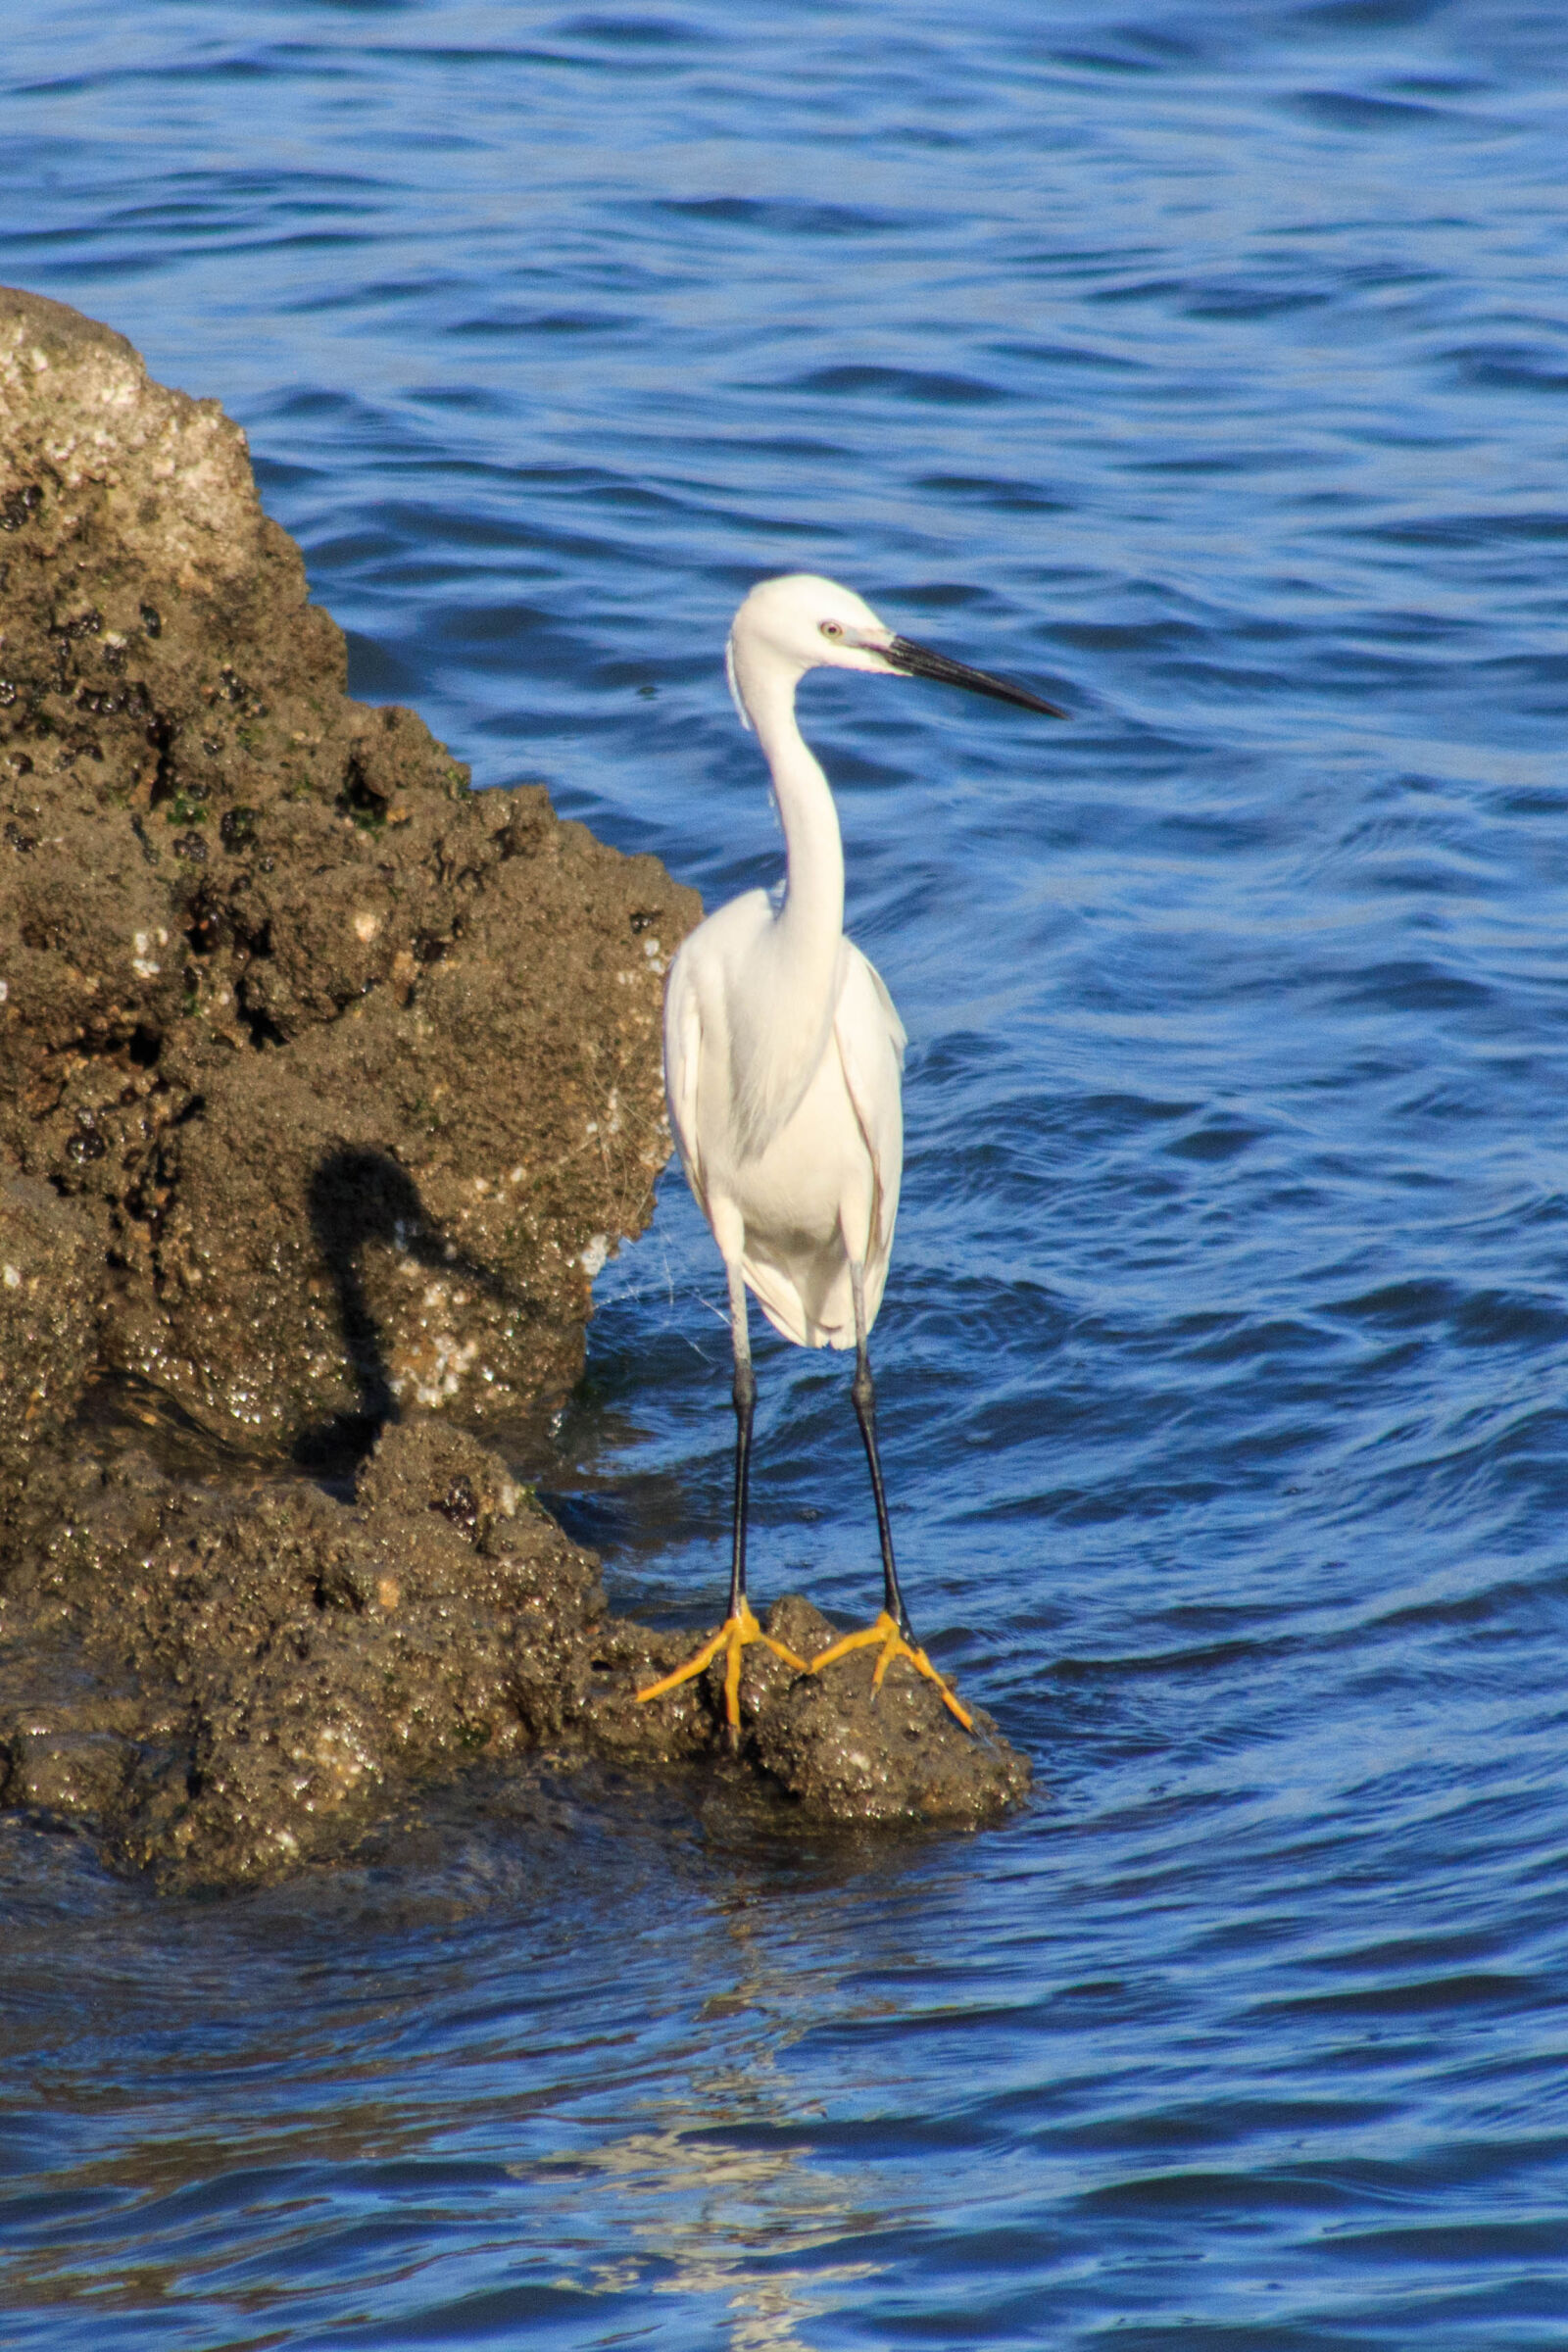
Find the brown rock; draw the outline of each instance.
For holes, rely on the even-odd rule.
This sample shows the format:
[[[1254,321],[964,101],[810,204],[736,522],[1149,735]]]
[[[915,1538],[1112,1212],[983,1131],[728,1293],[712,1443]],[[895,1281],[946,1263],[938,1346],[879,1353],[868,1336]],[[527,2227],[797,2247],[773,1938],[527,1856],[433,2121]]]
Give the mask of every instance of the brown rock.
[[[96,1824],[111,1813],[133,1766],[134,1753],[128,1742],[112,1732],[46,1729],[15,1730],[0,1746],[8,1769],[0,1782],[7,1806]]]
[[[718,1672],[647,1705],[635,1693],[689,1654],[699,1636],[653,1633],[606,1614],[596,1559],[569,1541],[493,1452],[448,1422],[426,1416],[385,1429],[347,1504],[299,1480],[253,1473],[248,1487],[170,1477],[134,1449],[74,1456],[56,1487],[49,1533],[0,1594],[0,1801],[80,1821],[124,1864],[184,1888],[251,1884],[344,1850],[411,1786],[549,1746],[564,1758],[586,1750],[646,1771],[730,1761]],[[811,1678],[758,1648],[746,1653],[737,1771],[805,1824],[976,1827],[1024,1791],[1029,1770],[982,1715],[971,1739],[929,1685],[896,1664],[874,1703],[864,1652]],[[807,1601],[789,1596],[771,1610],[767,1629],[808,1657],[827,1644],[833,1629]]]
[[[0,1173],[0,1501],[21,1494],[41,1446],[59,1440],[85,1383],[94,1344],[93,1283],[87,1277],[92,1255],[90,1231],[70,1205],[44,1185]]]
[[[755,1752],[758,1765],[812,1818],[866,1825],[915,1822],[971,1827],[999,1814],[1028,1791],[1031,1776],[1026,1759],[1001,1739],[994,1721],[982,1710],[972,1710],[975,1732],[965,1733],[933,1686],[904,1659],[893,1662],[878,1692],[873,1693],[874,1650],[853,1652],[816,1676],[791,1677],[755,1721]],[[766,1629],[808,1659],[835,1640],[835,1630],[808,1601],[789,1595],[770,1612]]]
[[[274,1444],[401,1402],[481,1418],[567,1389],[579,1370],[592,1269],[648,1219],[654,1178],[667,1154],[657,1041],[662,969],[700,906],[652,858],[625,858],[555,816],[541,788],[481,794],[412,712],[348,701],[341,633],[308,599],[299,551],[258,507],[242,432],[217,408],[153,383],[123,338],[41,298],[0,291],[0,1158],[71,1196],[94,1236],[101,1271],[93,1303],[104,1362],[148,1377],[212,1430]]]

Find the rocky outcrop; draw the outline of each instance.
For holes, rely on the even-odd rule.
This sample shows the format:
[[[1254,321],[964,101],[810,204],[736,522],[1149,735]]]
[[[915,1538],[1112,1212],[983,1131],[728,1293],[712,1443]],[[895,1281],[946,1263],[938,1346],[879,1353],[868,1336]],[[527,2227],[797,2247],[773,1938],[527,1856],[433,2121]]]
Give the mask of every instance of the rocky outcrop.
[[[54,1489],[55,1509],[0,1595],[0,1801],[94,1830],[117,1859],[173,1888],[220,1888],[267,1878],[340,1851],[409,1786],[537,1749],[608,1755],[630,1767],[710,1769],[728,1760],[717,1674],[650,1707],[634,1693],[689,1651],[694,1636],[654,1633],[608,1614],[596,1559],[569,1541],[493,1452],[452,1424],[425,1416],[387,1426],[348,1504],[296,1478],[254,1477],[247,1487],[168,1476],[138,1447],[77,1446]],[[1023,1790],[1028,1772],[983,1718],[978,1741],[960,1733],[930,1687],[897,1667],[873,1706],[868,1658],[801,1679],[763,1651],[749,1652],[742,1684],[742,1748],[732,1764],[814,1822],[976,1824]],[[804,1600],[780,1601],[768,1622],[786,1642],[819,1649],[831,1629]]]
[[[340,632],[309,600],[298,549],[259,509],[242,432],[216,407],[154,384],[124,340],[58,304],[0,292],[0,1801],[94,1828],[121,1860],[178,1886],[240,1884],[342,1848],[400,1787],[543,1744],[666,1766],[725,1752],[714,1679],[644,1707],[633,1694],[691,1645],[609,1616],[594,1557],[572,1544],[475,1432],[565,1393],[580,1370],[593,1273],[647,1218],[667,1146],[658,1051],[662,973],[700,907],[652,858],[622,857],[557,816],[538,786],[480,794],[414,713],[350,700]],[[759,1652],[743,1678],[741,1765],[815,1820],[982,1820],[1026,1785],[1023,1762],[993,1737],[966,1740],[930,1688],[898,1667],[873,1707],[864,1657],[803,1681]],[[785,1639],[809,1652],[830,1629],[790,1600]]]
[[[662,970],[699,906],[652,858],[624,858],[555,816],[542,789],[480,794],[413,712],[350,701],[341,632],[309,599],[299,551],[258,506],[242,432],[217,407],[152,383],[128,343],[58,304],[8,293],[0,315],[0,1156],[73,1201],[104,1267],[96,1309],[101,1361],[148,1377],[214,1432],[277,1445],[335,1419],[416,1402],[481,1420],[571,1384],[580,1366],[592,1270],[649,1216],[654,1177],[666,1154],[657,1043]]]

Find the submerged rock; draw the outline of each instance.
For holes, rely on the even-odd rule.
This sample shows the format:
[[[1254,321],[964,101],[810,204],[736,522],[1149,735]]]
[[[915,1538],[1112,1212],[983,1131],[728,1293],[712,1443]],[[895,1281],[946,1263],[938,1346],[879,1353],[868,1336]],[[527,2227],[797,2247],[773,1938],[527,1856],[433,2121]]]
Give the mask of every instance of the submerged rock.
[[[97,1830],[115,1857],[177,1886],[243,1884],[343,1848],[399,1788],[533,1746],[593,1749],[654,1768],[723,1749],[715,1679],[645,1707],[634,1694],[692,1645],[608,1616],[597,1565],[470,1430],[565,1393],[580,1369],[593,1272],[647,1217],[666,1152],[658,1042],[662,970],[701,907],[652,858],[624,858],[557,816],[539,786],[479,794],[414,713],[351,701],[340,631],[308,598],[299,551],[258,506],[242,432],[216,407],[154,384],[127,342],[57,303],[0,291],[0,1801]],[[1028,1770],[1003,1742],[964,1736],[929,1686],[897,1666],[874,1707],[864,1658],[807,1679],[755,1652],[743,1681],[742,1764],[814,1820],[978,1822],[1020,1793]],[[146,1450],[133,1413],[93,1417],[93,1373],[188,1433],[182,1467]],[[808,1655],[831,1635],[806,1602],[784,1602],[773,1618]],[[289,1462],[340,1467],[363,1456],[352,1500],[309,1483]]]

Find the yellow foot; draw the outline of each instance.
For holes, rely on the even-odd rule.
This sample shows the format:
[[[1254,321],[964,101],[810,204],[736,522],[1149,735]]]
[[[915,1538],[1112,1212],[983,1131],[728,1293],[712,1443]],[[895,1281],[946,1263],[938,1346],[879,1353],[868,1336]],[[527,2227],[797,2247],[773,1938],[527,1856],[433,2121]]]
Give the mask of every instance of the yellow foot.
[[[738,1698],[742,1649],[759,1642],[799,1673],[810,1671],[806,1660],[764,1632],[744,1597],[738,1610],[693,1656],[670,1674],[634,1693],[639,1703],[657,1699],[705,1672],[722,1649],[726,1656],[724,1687],[727,1722],[732,1732],[739,1732]]]
[[[891,1662],[901,1657],[908,1661],[919,1674],[935,1685],[944,1702],[967,1732],[974,1733],[973,1721],[946,1681],[931,1664],[923,1648],[910,1645],[892,1617],[885,1609],[872,1626],[843,1637],[811,1660],[809,1670],[813,1674],[855,1650],[880,1643],[881,1648],[872,1679],[873,1695],[879,1690]]]

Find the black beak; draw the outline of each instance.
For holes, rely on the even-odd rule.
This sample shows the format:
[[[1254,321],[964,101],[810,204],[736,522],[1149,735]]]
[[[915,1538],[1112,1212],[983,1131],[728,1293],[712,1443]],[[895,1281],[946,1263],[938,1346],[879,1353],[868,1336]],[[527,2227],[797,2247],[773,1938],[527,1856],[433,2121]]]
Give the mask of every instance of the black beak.
[[[902,637],[894,636],[887,645],[877,649],[896,672],[948,684],[1062,720],[1069,715],[1065,710],[1019,686],[964,664]]]

